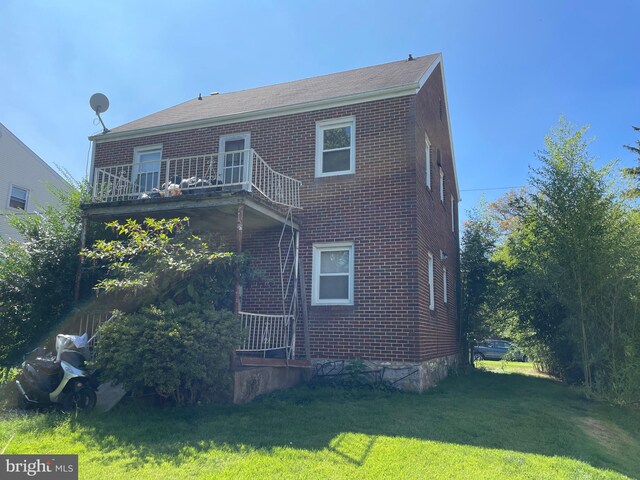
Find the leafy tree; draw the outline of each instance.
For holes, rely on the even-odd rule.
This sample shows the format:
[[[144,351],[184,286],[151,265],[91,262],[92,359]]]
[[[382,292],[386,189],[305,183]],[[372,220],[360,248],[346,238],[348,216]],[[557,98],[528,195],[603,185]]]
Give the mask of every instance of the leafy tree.
[[[130,305],[129,310],[137,308],[141,305],[161,302],[168,298],[179,304],[191,301],[206,302],[218,308],[232,308],[232,299],[230,295],[238,270],[244,268],[246,258],[213,247],[215,239],[205,240],[187,230],[189,219],[185,218],[160,219],[146,218],[142,223],[129,219],[124,222],[115,221],[105,224],[117,237],[111,240],[97,240],[91,248],[82,252],[87,261],[89,270],[99,270],[102,279],[95,285],[96,292],[111,295],[119,306]]]
[[[461,246],[462,313],[463,341],[471,345],[485,337],[490,329],[487,322],[492,286],[491,278],[495,267],[492,257],[496,248],[497,235],[485,204],[481,204],[480,207],[470,212],[470,219],[465,225]],[[468,352],[466,346],[463,351]]]
[[[96,290],[127,313],[118,313],[101,330],[97,351],[96,364],[105,380],[112,380],[136,391],[150,388],[163,398],[173,398],[179,405],[212,399],[227,391],[229,386],[229,356],[241,342],[240,324],[231,312],[233,288],[237,279],[246,268],[243,258],[213,246],[215,240],[206,241],[187,230],[188,219],[147,219],[140,223],[130,219],[124,222],[113,221],[107,224],[117,237],[112,240],[99,240],[89,249],[83,251],[85,258],[101,271],[103,277],[96,285]]]
[[[638,155],[638,166],[623,169],[623,173],[636,182],[636,186],[627,191],[627,195],[631,198],[640,198],[640,140],[636,140],[636,146],[630,145],[624,145],[625,148]],[[636,132],[640,132],[640,127],[634,127],[633,128]]]
[[[568,380],[575,379],[577,370],[587,390],[611,398],[617,387],[616,398],[621,399],[639,385],[640,376],[636,375],[638,363],[638,342],[638,261],[640,257],[637,215],[633,214],[609,182],[612,165],[596,170],[584,139],[586,128],[577,129],[563,120],[545,140],[546,150],[539,155],[541,166],[532,170],[530,181],[535,190],[524,198],[517,210],[520,227],[509,234],[498,256],[507,273],[512,307],[517,313],[520,330],[529,332],[545,357],[545,364]]]
[[[80,247],[80,236],[82,227],[80,206],[86,191],[86,184],[75,182],[67,175],[68,189],[51,188],[51,191],[58,201],[58,206],[40,206],[40,213],[12,216],[8,222],[23,236],[24,242],[0,241],[0,363],[11,364],[19,360],[22,355],[45,337],[49,330],[60,322],[74,305],[74,292]]]

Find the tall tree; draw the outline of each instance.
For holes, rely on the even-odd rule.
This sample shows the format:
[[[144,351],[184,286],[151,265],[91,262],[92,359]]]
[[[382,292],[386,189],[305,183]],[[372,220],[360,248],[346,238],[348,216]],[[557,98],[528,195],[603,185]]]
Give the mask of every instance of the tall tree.
[[[625,148],[633,152],[638,156],[637,160],[638,166],[634,167],[624,168],[623,173],[628,176],[633,180],[634,180],[636,185],[627,191],[627,195],[631,198],[640,198],[640,140],[636,140],[636,146],[630,145],[624,145]],[[640,132],[640,127],[634,127],[633,128],[636,132]]]
[[[519,314],[535,332],[539,340],[548,350],[553,363],[569,378],[573,368],[578,368],[585,386],[591,392],[610,392],[612,379],[616,378],[630,346],[625,340],[637,329],[637,278],[638,260],[637,223],[608,181],[613,168],[609,165],[601,169],[596,169],[585,139],[586,128],[577,129],[563,120],[545,139],[546,150],[539,154],[540,167],[531,170],[530,182],[534,189],[522,205],[519,230],[511,234],[506,244],[511,262],[512,277],[516,280],[518,295],[514,302]]]
[[[461,245],[462,312],[463,340],[466,344],[473,344],[478,340],[486,336],[489,330],[486,320],[488,300],[490,296],[491,278],[494,266],[491,258],[495,250],[496,233],[488,213],[487,205],[482,203],[479,207],[470,212],[470,219],[466,222]],[[469,351],[465,346],[464,351]]]

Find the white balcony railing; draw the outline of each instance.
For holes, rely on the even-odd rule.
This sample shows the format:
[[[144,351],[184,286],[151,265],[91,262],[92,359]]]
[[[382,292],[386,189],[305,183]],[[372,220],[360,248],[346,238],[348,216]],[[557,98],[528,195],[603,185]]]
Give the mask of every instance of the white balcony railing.
[[[238,317],[242,329],[246,335],[243,344],[235,351],[240,352],[264,352],[275,350],[286,350],[287,358],[291,358],[295,347],[295,319],[293,315],[288,316],[280,315],[267,315],[243,312],[239,312]],[[91,350],[95,349],[99,339],[101,327],[117,317],[112,313],[97,313],[85,315],[80,322],[78,335],[87,334]]]
[[[239,312],[241,325],[246,334],[245,340],[241,347],[237,349],[238,352],[249,351],[253,352],[260,351],[264,352],[274,350],[285,349],[289,359],[295,346],[295,317],[292,315],[287,316],[283,315],[268,315],[243,312]]]
[[[240,189],[258,192],[271,202],[300,209],[300,188],[301,182],[274,170],[252,149],[237,151],[132,163],[95,169],[94,173],[92,201],[96,203],[175,196],[210,191],[228,191]]]

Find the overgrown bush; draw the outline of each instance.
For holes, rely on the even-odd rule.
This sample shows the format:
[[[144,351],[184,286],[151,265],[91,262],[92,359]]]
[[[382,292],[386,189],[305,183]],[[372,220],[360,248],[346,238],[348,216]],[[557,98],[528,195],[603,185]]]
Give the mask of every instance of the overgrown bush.
[[[211,306],[193,303],[178,305],[169,300],[161,304],[142,307],[137,312],[129,314],[118,312],[116,318],[104,326],[97,351],[96,364],[102,372],[102,380],[112,380],[135,392],[140,392],[150,388],[163,398],[171,399],[180,405],[191,404],[200,401],[219,400],[227,396],[230,390],[229,356],[241,342],[240,324],[230,311],[215,311]]]
[[[39,213],[10,216],[9,223],[24,237],[22,242],[0,240],[0,364],[12,365],[18,362],[24,353],[31,349],[47,335],[51,329],[61,321],[74,305],[74,294],[82,225],[80,204],[86,191],[86,184],[77,183],[68,176],[69,186],[67,190],[52,188],[51,192],[59,202],[57,206],[38,206]]]

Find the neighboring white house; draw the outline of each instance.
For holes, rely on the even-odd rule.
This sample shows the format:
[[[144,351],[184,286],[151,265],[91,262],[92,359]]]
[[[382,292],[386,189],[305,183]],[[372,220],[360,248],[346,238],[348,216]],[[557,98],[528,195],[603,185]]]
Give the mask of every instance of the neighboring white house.
[[[40,205],[55,203],[56,199],[48,190],[48,186],[51,185],[63,188],[68,186],[62,177],[31,150],[0,122],[0,238],[20,240],[20,236],[7,222],[8,215],[15,214],[33,213],[37,211]]]

